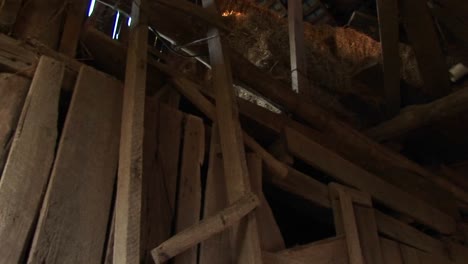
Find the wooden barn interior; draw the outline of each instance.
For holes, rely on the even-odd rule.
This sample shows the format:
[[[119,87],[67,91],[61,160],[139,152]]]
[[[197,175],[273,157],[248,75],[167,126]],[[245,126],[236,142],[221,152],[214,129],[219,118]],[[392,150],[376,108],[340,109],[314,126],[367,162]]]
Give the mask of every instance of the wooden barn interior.
[[[2,0],[0,12],[0,264],[65,264],[70,263],[163,264],[467,264],[468,258],[468,2],[464,0],[50,0]]]

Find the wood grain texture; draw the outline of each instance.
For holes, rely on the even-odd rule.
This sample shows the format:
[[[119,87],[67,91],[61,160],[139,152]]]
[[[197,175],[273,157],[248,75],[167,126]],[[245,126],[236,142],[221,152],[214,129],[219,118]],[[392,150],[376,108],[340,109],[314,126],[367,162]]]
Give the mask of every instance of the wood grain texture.
[[[16,128],[30,84],[30,80],[26,78],[17,75],[5,73],[0,73],[0,120],[3,120],[0,123],[0,178],[5,164]]]
[[[122,86],[120,82],[108,76],[89,67],[85,66],[80,71],[65,123],[52,172],[27,263],[96,263],[102,260],[104,253],[107,229],[109,220],[118,159],[119,135],[122,101]]]
[[[261,249],[264,251],[276,252],[285,249],[285,243],[280,230],[274,216],[269,204],[263,192],[262,176],[263,178],[262,162],[261,158],[257,154],[251,153],[247,155],[247,164],[249,169],[249,173],[251,181],[252,190],[257,196],[261,202],[260,206],[256,209],[255,214],[257,219]]]
[[[184,142],[182,156],[182,162],[181,166],[177,204],[177,218],[175,228],[176,233],[180,232],[198,223],[200,220],[202,196],[201,183],[201,174],[200,170],[204,160],[205,135],[204,130],[203,121],[195,116],[187,115],[185,121]],[[175,264],[196,264],[198,257],[198,247],[193,247],[173,259]]]
[[[443,233],[453,233],[455,230],[455,223],[454,219],[428,204],[420,200],[375,176],[367,171],[359,167],[317,143],[298,132],[291,129],[286,129],[286,138],[289,149],[293,155],[316,167],[329,174],[329,175],[368,193],[377,200],[395,210],[415,218],[418,221]]]
[[[223,158],[221,148],[219,141],[219,132],[216,123],[212,123],[209,158],[209,164],[206,183],[204,201],[203,218],[211,217],[228,206],[226,191],[227,188],[224,176],[223,163]],[[229,263],[232,258],[231,243],[229,229],[225,231],[213,236],[200,244],[200,264],[220,264]]]
[[[42,201],[49,177],[55,155],[55,148],[57,140],[57,127],[60,89],[64,72],[64,65],[47,57],[41,57],[23,108],[7,162],[0,183],[0,240],[3,244],[0,248],[0,263],[18,263],[22,258],[23,251],[28,244]]]
[[[145,14],[140,12],[146,5],[146,0],[133,1],[131,36],[128,49],[124,91],[119,163],[116,203],[116,213],[114,247],[114,264],[135,264],[141,262],[141,234],[142,192],[143,150],[144,112],[146,81],[146,69],[148,28]]]
[[[355,203],[354,208],[358,230],[363,251],[365,263],[384,264],[383,255],[378,232],[374,210],[375,209],[365,206],[359,205]]]

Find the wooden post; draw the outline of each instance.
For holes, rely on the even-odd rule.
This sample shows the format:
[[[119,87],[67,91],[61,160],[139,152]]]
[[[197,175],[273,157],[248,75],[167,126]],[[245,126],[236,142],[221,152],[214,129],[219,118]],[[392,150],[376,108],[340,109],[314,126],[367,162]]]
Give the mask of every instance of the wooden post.
[[[146,14],[140,11],[145,9],[146,4],[146,0],[137,0],[133,2],[132,9],[131,39],[129,43],[124,91],[121,135],[118,180],[116,203],[115,237],[114,240],[114,263],[131,264],[136,264],[141,262],[141,248],[140,243],[141,238],[142,182],[143,141],[144,119],[145,92],[146,88],[147,46],[148,27],[147,24]]]
[[[224,52],[222,38],[217,28],[211,28],[208,33],[209,37],[216,36],[208,41],[208,45],[213,77],[213,84],[216,91],[216,115],[218,123],[221,146],[224,162],[224,169],[227,186],[227,194],[228,202],[232,203],[250,190],[249,176],[248,172],[241,128],[238,116],[238,112],[233,84],[229,56]],[[232,228],[233,239],[236,243],[233,247],[234,263],[257,264],[262,262],[257,226],[255,217],[251,215]],[[203,6],[215,14],[216,11],[215,1],[211,0],[202,0]]]
[[[423,0],[413,0],[411,1],[400,1],[401,6],[400,10],[409,40],[411,43],[415,53],[422,78],[424,83],[424,87],[427,93],[435,98],[445,95],[449,92],[449,74],[444,55],[442,52],[437,32],[434,25],[434,22],[428,10],[427,1]]]
[[[377,7],[379,22],[380,40],[382,47],[384,82],[384,92],[386,107],[386,115],[391,116],[397,114],[400,108],[401,101],[400,94],[400,68],[399,45],[399,27],[398,4],[398,0],[377,0]]]
[[[55,148],[58,134],[57,127],[60,90],[65,68],[63,64],[48,57],[41,57],[22,111],[9,156],[0,183],[0,239],[3,245],[0,249],[0,263],[19,263],[28,244],[28,238],[36,220],[47,184],[55,155]]]
[[[288,3],[288,14],[289,36],[290,52],[291,68],[292,86],[292,90],[297,93],[301,93],[310,95],[309,87],[309,83],[307,77],[307,69],[304,38],[304,32],[302,2],[301,0],[290,0]]]
[[[75,57],[78,46],[81,33],[84,21],[86,17],[86,12],[90,1],[78,0],[73,0],[67,5],[66,17],[63,31],[59,47],[59,51],[71,57]]]

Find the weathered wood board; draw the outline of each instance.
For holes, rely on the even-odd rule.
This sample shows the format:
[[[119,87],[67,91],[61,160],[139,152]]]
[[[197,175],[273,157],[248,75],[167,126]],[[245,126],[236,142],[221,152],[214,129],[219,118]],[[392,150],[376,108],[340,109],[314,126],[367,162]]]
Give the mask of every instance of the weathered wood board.
[[[117,169],[122,101],[122,84],[111,77],[84,65],[79,74],[65,123],[52,172],[30,252],[28,263],[98,263],[102,258],[104,253],[107,229],[109,222],[114,187]]]
[[[30,84],[30,80],[26,78],[17,75],[5,73],[1,73],[0,76],[0,149],[0,178],[7,158],[15,130],[23,107],[24,101],[29,89]]]
[[[57,127],[60,89],[64,73],[64,64],[47,57],[42,57],[33,79],[19,120],[8,159],[0,182],[0,240],[2,244],[0,248],[1,264],[19,263],[23,256],[25,248],[29,241],[43,199],[55,155],[55,148],[58,137]]]
[[[203,121],[199,118],[188,114],[185,118],[184,140],[179,185],[177,211],[177,217],[175,231],[178,233],[196,224],[200,221],[202,196],[201,175],[201,166],[204,160],[205,144],[205,138]],[[175,264],[196,264],[198,257],[198,247],[192,247],[192,248],[173,259]]]

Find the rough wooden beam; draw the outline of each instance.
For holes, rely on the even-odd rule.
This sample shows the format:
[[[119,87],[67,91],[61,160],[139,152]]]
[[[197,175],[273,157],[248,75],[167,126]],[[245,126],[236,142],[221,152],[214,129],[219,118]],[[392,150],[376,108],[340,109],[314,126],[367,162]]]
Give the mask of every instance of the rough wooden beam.
[[[113,78],[84,65],[79,75],[65,123],[52,172],[30,252],[28,263],[65,263],[72,259],[77,262],[84,263],[100,262],[105,254],[105,244],[114,189],[118,159],[119,132],[122,103],[122,84]]]
[[[349,259],[348,255],[346,242],[345,237],[341,235],[334,237],[314,242],[309,244],[298,246],[281,251],[275,254],[288,259],[293,259],[302,263],[326,264],[328,263],[341,264],[345,264],[349,263]]]
[[[399,115],[370,129],[366,133],[367,135],[377,141],[383,141],[395,139],[403,136],[409,132],[427,125],[431,124],[468,112],[468,86],[447,96],[439,99],[427,104],[409,106],[403,109]]]
[[[456,227],[454,219],[437,209],[394,186],[386,182],[365,170],[364,170],[310,139],[308,139],[300,133],[291,129],[287,128],[285,132],[288,147],[292,154],[311,165],[315,166],[341,181],[342,181],[370,194],[377,200],[397,211],[413,217],[420,222],[444,234],[450,234],[454,232]]]
[[[224,169],[227,185],[227,194],[228,202],[232,203],[236,200],[244,193],[250,190],[249,174],[247,168],[246,159],[241,127],[239,121],[237,105],[235,103],[235,93],[232,80],[231,66],[228,53],[224,49],[223,39],[218,28],[211,28],[207,34],[208,37],[219,36],[208,40],[210,63],[212,67],[212,76],[213,86],[216,92],[216,114],[218,125],[221,147],[224,159]],[[236,256],[234,263],[243,263],[248,264],[261,263],[261,254],[256,220],[253,215],[248,217],[232,228],[232,239],[237,242],[233,245],[233,255]],[[214,0],[202,0],[203,7],[213,13],[217,13]]]
[[[41,57],[22,111],[11,149],[0,183],[0,240],[4,246],[0,247],[1,263],[19,263],[22,258],[39,211],[48,180],[55,155],[55,148],[58,134],[57,129],[60,89],[64,73],[64,64],[47,57]]]
[[[304,30],[303,19],[302,1],[288,1],[288,14],[289,36],[290,57],[291,63],[292,91],[310,95],[309,86],[309,82],[307,78],[307,66],[305,52]]]
[[[377,7],[379,22],[380,40],[382,47],[383,62],[384,82],[384,94],[386,105],[386,109],[387,115],[392,116],[399,112],[401,102],[400,93],[400,68],[399,45],[399,25],[398,4],[398,0],[377,0]]]
[[[179,233],[152,250],[152,255],[156,264],[160,264],[165,262],[197,244],[227,229],[240,221],[249,214],[252,210],[258,206],[260,202],[254,194],[248,193],[241,197],[230,206],[215,215],[204,219],[197,224]]]
[[[77,0],[73,0],[67,4],[66,15],[63,32],[61,38],[59,49],[60,52],[73,58],[76,54],[82,29],[86,16],[87,11],[88,9],[89,1]]]
[[[424,84],[425,89],[427,93],[434,97],[440,97],[449,93],[449,78],[448,69],[439,42],[439,38],[436,31],[433,20],[428,10],[427,1],[423,0],[414,0],[412,1],[400,1],[401,6],[400,11],[406,30],[409,39],[415,52],[419,68]]]
[[[114,247],[114,263],[136,264],[141,262],[141,249],[140,245],[141,239],[141,235],[142,181],[144,112],[146,81],[146,68],[148,28],[146,16],[144,12],[140,12],[140,8],[144,9],[147,0],[133,1],[132,11],[131,42],[130,40],[127,56],[127,66],[125,79],[121,134],[118,179],[116,202],[116,213]]]

